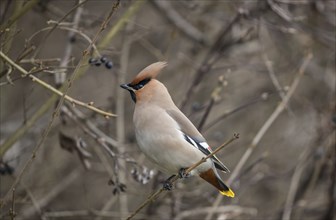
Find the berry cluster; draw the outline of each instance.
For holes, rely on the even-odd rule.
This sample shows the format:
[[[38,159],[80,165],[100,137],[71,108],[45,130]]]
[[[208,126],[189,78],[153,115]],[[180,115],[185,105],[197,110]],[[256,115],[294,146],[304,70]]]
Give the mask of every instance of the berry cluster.
[[[107,57],[103,56],[99,59],[95,58],[90,58],[88,62],[89,62],[89,64],[97,66],[102,66],[100,65],[105,64],[105,66],[107,69],[111,69],[113,66],[113,62],[109,60],[108,59]]]

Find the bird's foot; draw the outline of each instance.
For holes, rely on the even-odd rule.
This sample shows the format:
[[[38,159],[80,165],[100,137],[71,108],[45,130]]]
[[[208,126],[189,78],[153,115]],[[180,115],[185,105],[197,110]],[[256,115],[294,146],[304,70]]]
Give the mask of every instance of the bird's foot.
[[[169,191],[173,189],[173,185],[171,181],[171,179],[175,177],[175,175],[170,176],[167,180],[166,179],[163,183],[163,189],[167,191]]]
[[[192,175],[190,173],[186,173],[187,168],[181,168],[179,171],[179,178],[181,178],[181,179],[190,177]]]
[[[171,191],[173,188],[173,184],[169,181],[164,181],[163,184],[163,189],[167,191]]]

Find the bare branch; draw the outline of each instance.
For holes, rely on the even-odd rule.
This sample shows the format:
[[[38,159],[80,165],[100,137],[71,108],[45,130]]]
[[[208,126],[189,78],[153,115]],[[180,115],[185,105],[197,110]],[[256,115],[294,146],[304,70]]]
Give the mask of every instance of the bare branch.
[[[54,111],[48,124],[46,129],[44,131],[38,143],[34,148],[30,158],[25,164],[22,169],[18,176],[12,185],[11,189],[15,188],[16,186],[20,181],[22,177],[26,170],[30,167],[34,160],[38,151],[45,141],[54,122],[56,117],[59,113],[62,105],[69,90],[73,82],[76,78],[77,74],[81,73],[80,72],[81,67],[86,61],[85,57],[87,54],[88,49],[90,49],[95,42],[96,38],[97,40],[98,35],[96,35],[96,37],[83,53],[83,55],[81,59],[77,65],[74,71],[69,80],[68,85],[64,86],[65,90]],[[98,32],[101,33],[105,26],[111,18],[112,14],[111,15],[111,11],[115,11],[117,6],[119,2],[115,3],[117,4],[113,4],[112,8],[109,14],[105,20],[104,19],[103,24],[101,27]],[[9,193],[10,195],[9,190],[3,199],[0,204],[0,208],[4,206],[8,201]],[[44,111],[40,110],[38,116],[42,115]],[[7,143],[8,148],[11,146],[8,141],[4,143],[6,144]],[[16,133],[17,136],[21,135],[20,133]],[[50,101],[53,101],[53,98],[50,98]],[[5,147],[2,146],[0,150]],[[48,101],[47,102],[49,105]]]
[[[242,207],[234,205],[230,205],[226,206],[221,206],[217,208],[215,212],[221,214],[229,213],[246,214],[253,216],[254,216],[257,214],[257,210],[254,208]],[[181,212],[180,214],[173,219],[176,220],[181,220],[185,218],[192,218],[193,216],[195,217],[197,216],[198,218],[200,214],[204,214],[210,211],[212,207],[202,207],[204,208],[197,207],[197,209],[194,209]]]
[[[310,51],[303,60],[303,62],[298,72],[291,85],[289,90],[283,100],[276,108],[270,116],[265,122],[253,139],[251,143],[243,155],[235,168],[232,173],[228,181],[228,184],[231,184],[237,177],[250,156],[259,143],[261,139],[277,118],[283,111],[287,105],[290,99],[294,93],[300,81],[302,76],[303,76],[308,64],[313,56]],[[222,197],[218,196],[214,202],[212,211],[207,214],[206,220],[212,219],[215,210],[218,206],[222,200]]]
[[[89,103],[85,103],[77,100],[67,95],[56,89],[49,84],[32,75],[20,66],[13,61],[8,57],[1,51],[0,52],[0,57],[1,57],[5,60],[11,65],[21,72],[24,76],[27,76],[32,79],[32,81],[37,83],[51,91],[56,94],[70,102],[70,103],[84,107],[96,112],[104,116],[105,117],[115,117],[116,115],[99,109],[93,106]]]
[[[208,44],[207,40],[202,32],[201,32],[195,27],[180,15],[173,7],[169,1],[151,0],[153,1],[149,1],[164,15],[165,15],[168,20],[173,24],[183,33],[188,37],[193,40],[199,43],[204,44]]]
[[[79,177],[81,173],[80,170],[75,170],[63,178],[62,179],[53,189],[42,198],[38,200],[36,205],[41,209],[45,207],[52,201],[61,193],[65,190]],[[24,210],[23,209],[22,215],[26,218],[30,218],[36,213],[36,209],[35,206],[31,206]]]
[[[5,142],[2,146],[3,148],[7,149],[11,146],[20,138],[25,134],[30,127],[52,107],[57,99],[58,95],[54,94],[38,109],[34,113],[27,122],[27,123],[17,129]],[[97,48],[105,48],[108,44],[117,34],[124,26],[127,20],[135,14],[140,7],[146,1],[135,1],[130,7],[110,30],[104,37],[98,45]],[[81,66],[83,68],[76,69],[77,73],[75,74],[75,78],[79,78],[85,73],[89,66],[82,66],[85,62],[81,62],[78,66]],[[64,85],[60,89],[62,92],[68,85]],[[92,49],[94,46],[94,42],[91,41]]]
[[[73,31],[69,31],[68,36],[68,42],[67,42],[63,58],[62,59],[60,64],[60,68],[65,67],[66,67],[69,59],[70,59],[73,46],[72,38],[74,38],[75,34]],[[75,29],[77,29],[83,11],[83,7],[82,6],[78,6],[78,7],[74,16],[73,20],[73,24],[72,28]],[[58,71],[55,75],[55,83],[57,87],[61,86],[64,82],[66,78],[66,72],[64,71]],[[79,0],[79,5],[82,5],[82,4],[84,0]]]

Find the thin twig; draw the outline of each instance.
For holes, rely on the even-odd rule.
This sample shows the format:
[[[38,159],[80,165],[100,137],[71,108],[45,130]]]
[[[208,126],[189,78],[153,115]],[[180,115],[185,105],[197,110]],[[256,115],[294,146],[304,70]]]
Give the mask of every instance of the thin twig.
[[[95,215],[97,218],[101,218],[108,219],[106,218],[113,219],[120,219],[121,217],[119,212],[113,211],[104,211],[92,209],[88,209],[90,210],[77,210],[69,211],[71,210],[61,211],[55,211],[45,212],[42,217],[43,220],[56,219],[92,219]],[[160,217],[159,216],[155,216],[151,218],[146,218],[146,220],[156,220]],[[141,218],[145,218],[147,216],[143,215],[140,215]]]
[[[6,24],[5,24],[0,27],[0,37],[6,30],[6,29],[11,27],[18,19],[30,10],[33,6],[39,2],[38,0],[30,0],[32,1],[28,1],[20,10],[15,11],[12,15],[8,20]]]
[[[15,188],[13,188],[12,191],[12,206],[10,212],[10,214],[11,220],[15,220],[16,215],[15,210]]]
[[[9,84],[14,85],[14,84],[10,76],[13,71],[13,69],[11,65],[7,65],[8,67],[6,75],[7,81]]]
[[[38,213],[36,214],[41,215],[42,211],[37,200],[31,191],[24,182],[21,182],[20,185],[27,194],[27,195],[30,199],[32,203],[33,208],[35,208],[35,213]]]
[[[57,29],[61,30],[65,30],[70,31],[74,33],[76,33],[81,36],[87,41],[90,43],[88,44],[92,44],[93,52],[98,56],[100,56],[100,54],[98,50],[96,45],[93,42],[88,35],[81,31],[71,27],[66,27],[58,24]],[[42,29],[41,29],[36,32],[32,35],[30,37],[27,41],[28,42],[32,41],[32,39],[42,32],[47,31],[53,29],[53,27],[47,27]],[[31,58],[27,60],[29,60],[33,61],[34,60],[41,60],[39,59]]]
[[[80,72],[81,66],[85,63],[87,62],[86,55],[88,54],[87,50],[88,51],[96,41],[92,41],[92,42],[84,52],[80,60],[70,78],[67,85],[65,87],[63,95],[59,101],[50,119],[46,129],[44,131],[38,143],[34,148],[30,158],[25,164],[22,169],[18,176],[12,185],[10,189],[15,188],[16,186],[20,181],[23,175],[33,162],[35,158],[38,151],[45,141],[52,127],[53,123],[58,115],[62,106],[66,96],[73,82],[77,77],[76,77]],[[4,206],[8,201],[9,193],[11,191],[8,191],[4,198],[1,202],[0,204],[0,208]],[[100,33],[104,27],[111,18],[111,13],[109,13],[109,15],[103,22],[104,25],[101,28],[98,32]],[[115,11],[118,3],[114,4],[113,5],[111,11]],[[48,102],[54,99],[52,97]],[[46,109],[48,109],[48,106],[46,106]],[[19,131],[22,132],[23,134],[23,131]]]
[[[89,103],[85,103],[77,100],[65,94],[53,87],[49,84],[31,74],[24,69],[13,61],[8,57],[0,51],[0,57],[1,57],[5,60],[11,65],[21,72],[24,76],[27,76],[31,78],[33,82],[35,82],[39,84],[45,88],[62,97],[70,102],[70,103],[84,107],[103,115],[105,117],[115,117],[116,115],[99,109],[93,106]],[[1,156],[1,152],[0,154]]]
[[[69,174],[62,178],[62,180],[53,187],[51,191],[44,195],[44,197],[38,200],[36,205],[41,209],[45,208],[48,204],[56,198],[56,197],[67,189],[68,189],[71,184],[79,177],[81,173],[81,169],[75,169]],[[21,215],[25,218],[23,219],[28,219],[32,217],[36,212],[36,207],[34,206],[30,206],[22,211]]]
[[[233,114],[242,110],[248,107],[261,101],[265,101],[268,99],[269,95],[268,93],[264,93],[258,97],[253,99],[234,108],[225,112],[221,115],[216,118],[212,121],[206,124],[205,129],[204,127],[205,132],[207,130],[221,121],[226,118]]]
[[[189,86],[182,100],[180,105],[182,111],[185,110],[186,105],[190,97],[194,94],[196,90],[198,85],[202,82],[203,77],[208,73],[216,62],[220,59],[224,52],[233,46],[240,43],[245,42],[245,40],[249,35],[252,29],[247,30],[247,31],[238,37],[238,39],[232,39],[226,42],[225,39],[228,35],[234,26],[243,18],[247,15],[250,17],[257,17],[268,10],[268,8],[262,7],[252,10],[248,11],[243,9],[238,9],[237,13],[227,25],[225,25],[218,35],[215,41],[209,50],[201,63],[198,68],[192,80],[192,82]]]
[[[294,20],[298,20],[294,18],[293,18],[288,11],[287,11],[281,7],[277,4],[272,1],[274,0],[267,0],[267,2],[270,7],[277,15],[283,19],[288,22],[290,22]]]
[[[93,44],[98,40],[98,36],[105,30],[112,17],[112,16],[114,13],[118,8],[120,4],[120,0],[117,0],[112,6],[112,8],[107,16],[104,20],[100,27],[100,28],[93,38],[92,42],[86,50],[84,50],[83,54],[84,56],[89,53],[90,50]]]
[[[226,206],[221,206],[216,209],[216,213],[224,214],[227,213],[235,213],[246,214],[254,216],[257,214],[257,209],[253,208],[243,207],[235,205],[230,205]],[[190,218],[191,220],[193,216],[196,217],[196,215],[199,219],[199,215],[209,212],[209,210],[213,207],[198,207],[195,209],[184,211],[178,214],[179,215],[175,217],[174,220],[181,220],[185,218]]]
[[[147,0],[142,0],[140,1],[134,1],[134,2],[128,9],[125,13],[113,27],[106,35],[104,39],[102,39],[98,47],[98,48],[105,47],[109,44],[112,38],[114,38],[119,31],[119,30],[123,28],[131,17],[140,9],[143,4],[147,2]]]
[[[310,154],[312,150],[311,148],[306,148],[301,154],[299,158],[299,161],[295,169],[294,173],[292,177],[287,196],[284,208],[283,214],[281,219],[284,220],[290,220],[292,210],[297,192],[299,186],[300,180],[304,170],[307,165],[307,161]]]
[[[0,22],[3,24],[0,27],[0,40],[1,38],[0,50],[4,52],[4,53],[8,53],[10,50],[16,34],[20,32],[16,29],[17,19],[27,12],[33,5],[37,3],[37,0],[31,1],[25,5],[26,4],[22,1],[13,1],[13,6],[12,15],[6,22],[4,21]],[[1,78],[4,74],[4,64],[5,63],[0,60],[0,76]]]
[[[237,23],[240,19],[242,15],[242,14],[238,12],[234,18],[225,26],[223,28],[216,39],[216,40],[213,44],[196,72],[193,80],[188,89],[181,102],[181,109],[183,110],[185,107],[190,96],[194,93],[197,86],[201,81],[201,80],[206,73],[210,71],[212,63],[211,61],[213,57],[219,49],[219,48],[223,48],[223,40],[228,34],[236,22]]]
[[[8,138],[7,138],[5,142],[1,147],[8,149],[19,139],[26,133],[28,129],[32,127],[38,119],[42,117],[54,104],[58,97],[55,93],[39,108],[35,112],[24,125],[20,127]],[[99,48],[105,48],[119,32],[124,26],[124,25],[129,18],[133,16],[145,1],[135,1],[121,17],[100,42],[97,46]],[[85,73],[89,66],[87,65],[77,70],[76,78],[81,77]],[[67,85],[63,85],[60,89],[60,91],[64,91]],[[0,156],[2,156],[1,152]],[[91,44],[94,45],[94,43]],[[1,203],[0,206],[1,208]]]
[[[55,24],[50,30],[44,37],[40,42],[39,47],[37,47],[34,53],[33,58],[35,58],[42,49],[42,48],[44,44],[47,39],[51,34],[63,20],[64,20],[74,11],[79,7],[80,7],[88,1],[89,0],[83,0],[77,4],[72,8],[56,23]]]
[[[235,140],[239,138],[239,134],[234,134],[232,138],[213,151],[212,153],[203,158],[199,161],[187,169],[186,169],[185,173],[187,174],[191,172],[194,169],[203,163],[208,159],[214,155],[228,145]],[[162,188],[161,189],[152,194],[135,210],[132,214],[128,216],[127,220],[129,220],[131,219],[140,211],[151,202],[157,198],[164,190],[166,189]],[[179,179],[179,175],[177,173],[170,181],[170,183],[174,183],[175,181]]]
[[[36,49],[37,48],[33,45],[30,45],[29,47],[25,44],[23,51],[19,54],[15,61],[17,63],[21,62],[19,63],[21,63],[22,58],[23,59]]]
[[[80,111],[78,109],[74,108],[68,104],[64,104],[65,108],[61,108],[63,109],[61,110],[74,120],[84,124],[85,128],[82,129],[94,139],[99,140],[100,144],[101,142],[105,143],[105,142],[109,145],[115,148],[122,147],[116,140],[107,135],[96,126],[92,121],[88,120],[84,114]],[[109,152],[110,156],[113,157],[115,156],[115,153],[111,152]],[[66,111],[71,111],[69,112]],[[80,123],[79,126],[81,125]]]
[[[153,0],[150,2],[166,17],[168,21],[174,25],[184,34],[191,39],[199,43],[204,44],[209,44],[203,33],[200,31],[180,15],[174,8],[170,3],[169,1]]]
[[[328,144],[330,146],[329,149],[329,157],[332,158],[329,163],[330,171],[329,170],[330,179],[330,183],[328,189],[328,206],[327,211],[325,217],[325,219],[332,219],[335,215],[336,197],[335,199],[336,189],[336,158],[336,151],[335,147],[336,145],[336,141],[334,137],[336,136],[336,134],[335,129],[334,131],[330,139],[331,139]]]
[[[126,75],[129,64],[129,58],[130,54],[131,46],[133,42],[133,38],[127,37],[134,27],[134,22],[129,22],[124,31],[124,40],[122,45],[120,61],[120,71],[118,75],[118,84],[125,83],[127,75]],[[126,93],[119,88],[116,92],[116,111],[119,115],[116,121],[116,125],[117,139],[120,144],[124,144],[125,140],[125,97]],[[119,202],[120,214],[122,218],[125,218],[128,212],[128,195],[125,193],[121,193],[119,196]],[[115,162],[117,162],[120,168],[118,173],[119,181],[124,184],[126,183],[126,177],[127,179],[126,171],[127,169],[125,160],[119,160]],[[125,148],[118,148],[121,155],[125,154]]]
[[[217,86],[213,89],[213,90],[211,94],[210,100],[208,105],[207,106],[203,115],[197,128],[198,128],[199,131],[203,131],[202,130],[207,118],[208,118],[210,112],[215,103],[221,99],[220,94],[223,88],[226,84],[224,76],[223,75],[218,78]]]
[[[262,58],[268,71],[269,76],[281,99],[284,100],[285,96],[285,94],[284,90],[280,84],[280,83],[277,77],[276,76],[273,66],[273,63],[269,58],[265,50],[265,47],[263,41],[262,43],[260,37],[259,40],[259,44],[262,50]],[[289,105],[289,103],[287,107],[286,105],[286,108],[293,116],[294,114]],[[259,30],[260,32],[260,27]],[[267,32],[267,29],[266,30]]]
[[[113,196],[114,197],[110,197],[108,201],[105,203],[103,207],[100,211],[100,212],[104,212],[109,210],[115,203],[117,201],[117,197]],[[101,216],[97,216],[94,220],[100,220],[102,219]]]
[[[68,36],[68,41],[65,48],[64,55],[60,63],[60,68],[65,67],[66,67],[70,59],[73,46],[72,38],[74,38],[75,34],[75,32],[73,31],[69,31]],[[66,77],[66,73],[63,69],[63,71],[58,71],[58,72],[54,74],[56,88],[62,85],[65,81]],[[72,28],[77,30],[80,20],[83,10],[83,7],[79,6],[77,9],[73,19],[73,24]],[[79,0],[78,4],[81,5],[83,2],[83,0]]]
[[[273,123],[280,114],[284,110],[297,87],[300,81],[302,76],[303,76],[308,64],[313,56],[310,51],[305,57],[301,66],[299,70],[290,87],[290,88],[285,97],[270,116],[265,122],[256,135],[233,171],[228,181],[228,184],[231,184],[237,177],[250,156],[259,143],[262,138]],[[212,219],[214,212],[219,205],[222,200],[222,197],[218,196],[215,201],[213,205],[213,209],[210,211],[206,217],[206,220]]]
[[[305,5],[315,3],[315,0],[274,0],[274,2],[285,4],[301,5]]]
[[[27,76],[37,74],[35,73],[44,72],[48,72],[48,67],[40,68],[42,69],[37,69],[34,67],[29,71]],[[14,82],[16,81],[24,78],[24,76],[21,76],[11,79],[13,83]],[[7,85],[12,83],[9,82],[7,81],[5,82],[1,82],[0,85],[1,86]],[[11,67],[13,66],[9,65],[10,67],[8,68],[13,68]]]

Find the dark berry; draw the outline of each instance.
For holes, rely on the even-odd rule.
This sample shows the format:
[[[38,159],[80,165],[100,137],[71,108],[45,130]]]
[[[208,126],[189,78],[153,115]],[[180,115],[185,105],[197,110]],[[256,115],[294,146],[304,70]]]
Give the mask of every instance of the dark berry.
[[[108,59],[104,56],[103,55],[100,59],[101,62],[103,63],[107,62]]]
[[[107,63],[106,61],[105,67],[109,69],[111,69],[113,66],[113,62],[112,61],[108,61]]]
[[[101,64],[102,63],[97,61],[95,64],[95,66],[100,66]]]
[[[70,42],[73,43],[77,42],[76,41],[76,36],[71,36],[70,38]]]
[[[89,64],[95,64],[97,61],[97,59],[93,58],[91,58],[88,60]]]

